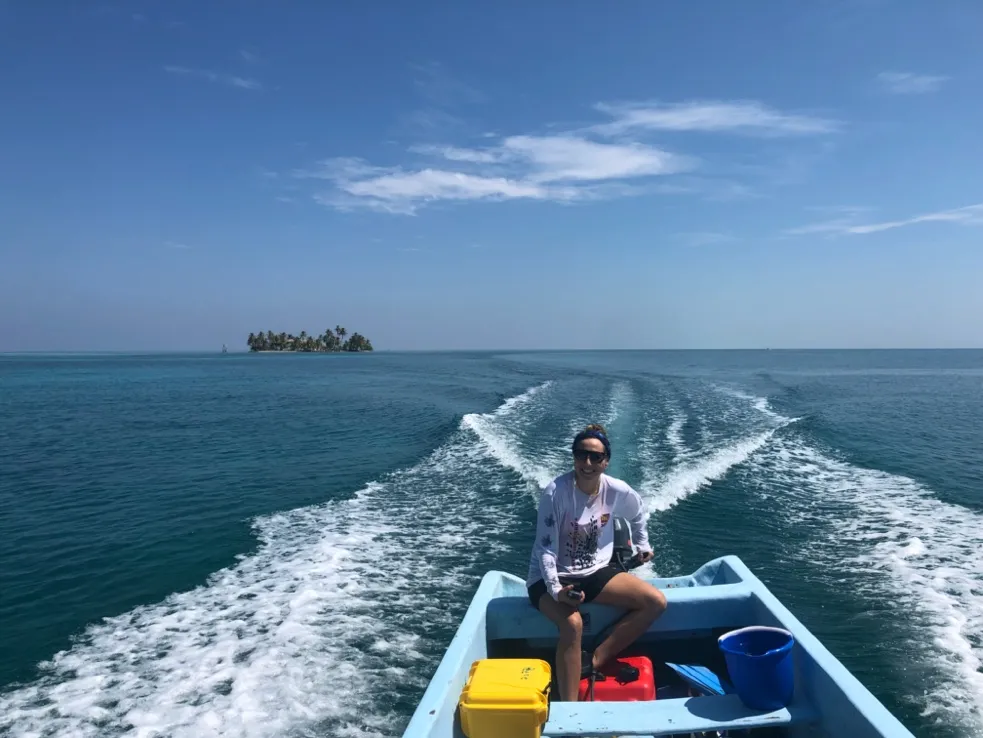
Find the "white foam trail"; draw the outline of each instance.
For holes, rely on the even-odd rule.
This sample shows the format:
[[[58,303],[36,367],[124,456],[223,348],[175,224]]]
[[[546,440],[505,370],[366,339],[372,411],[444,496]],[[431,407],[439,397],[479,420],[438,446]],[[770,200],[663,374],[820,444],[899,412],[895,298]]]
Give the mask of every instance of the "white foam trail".
[[[939,675],[920,681],[917,692],[924,690],[923,715],[934,716],[941,725],[956,722],[965,736],[983,736],[983,525],[983,516],[963,507],[938,500],[927,489],[908,478],[837,461],[797,440],[782,441],[762,463],[762,472],[779,481],[788,490],[783,503],[795,502],[804,516],[818,527],[833,526],[837,535],[825,546],[811,547],[833,571],[851,571],[878,600],[889,599],[920,622],[920,627],[906,627],[911,651],[921,654]]]
[[[507,399],[502,405],[490,414],[470,414],[464,417],[485,417],[500,418],[508,415],[518,408],[529,403],[535,397],[552,386],[553,382],[549,380],[522,393]]]
[[[468,433],[461,432],[419,464],[363,489],[353,499],[289,511],[256,520],[259,550],[211,576],[207,584],[91,626],[70,649],[55,654],[36,681],[0,695],[0,735],[11,738],[70,735],[74,737],[267,738],[298,733],[355,736],[394,736],[406,718],[389,712],[388,704],[420,694],[444,645],[437,634],[451,630],[481,572],[471,556],[461,556],[460,540],[480,540],[484,557],[508,551],[521,511],[513,506],[488,505],[488,495],[505,496],[508,479],[497,473],[498,461]],[[507,426],[521,412],[538,389],[511,399],[490,415]]]
[[[551,386],[552,382],[547,382],[509,400],[492,414],[469,414],[464,416],[461,423],[462,428],[468,429],[476,435],[495,459],[502,465],[518,473],[528,481],[542,489],[556,476],[555,470],[558,459],[558,453],[546,459],[535,461],[523,456],[518,449],[515,433],[507,427],[507,420],[516,408],[529,404],[536,396]]]
[[[767,444],[778,430],[798,420],[785,417],[771,410],[766,399],[726,388],[714,388],[742,401],[746,407],[731,410],[744,412],[749,404],[750,408],[764,415],[764,420],[768,427],[758,433],[727,442],[721,446],[694,451],[687,449],[680,433],[686,417],[679,411],[673,408],[673,419],[666,431],[667,442],[676,455],[670,468],[662,473],[651,469],[642,482],[640,490],[650,511],[660,511],[669,509],[682,500],[726,475],[735,467],[748,461],[756,452]]]
[[[713,385],[714,389],[722,393],[730,396],[734,398],[746,401],[757,411],[774,421],[781,423],[789,422],[790,419],[774,411],[771,407],[767,398],[754,395],[748,393],[740,390],[725,386]]]
[[[671,421],[666,430],[666,440],[675,455],[676,459],[683,459],[690,455],[690,451],[687,447],[682,436],[682,429],[686,420],[685,414],[678,408],[674,406],[671,409]]]
[[[700,458],[683,461],[670,469],[663,477],[644,481],[640,490],[645,499],[648,509],[652,511],[661,511],[669,509],[680,501],[716,480],[722,478],[734,467],[748,460],[752,454],[764,446],[773,435],[777,429],[772,429],[715,450]]]
[[[610,398],[607,416],[603,422],[606,427],[610,427],[620,416],[624,408],[630,406],[633,401],[633,393],[630,386],[627,382],[618,382],[613,386]]]
[[[606,407],[603,409],[590,403],[583,414],[570,419],[568,426],[569,441],[581,431],[588,422],[601,422],[610,432],[613,425],[622,415],[626,408],[630,407],[634,400],[634,394],[628,382],[618,381],[613,384],[608,399]]]

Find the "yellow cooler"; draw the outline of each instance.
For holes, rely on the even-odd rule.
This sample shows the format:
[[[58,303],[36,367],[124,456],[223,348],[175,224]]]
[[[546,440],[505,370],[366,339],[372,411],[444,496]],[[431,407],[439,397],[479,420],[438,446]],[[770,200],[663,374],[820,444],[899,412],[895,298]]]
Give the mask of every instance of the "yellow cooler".
[[[486,659],[473,662],[459,701],[461,727],[467,738],[539,738],[543,725],[547,722],[551,672],[548,662],[535,659]]]

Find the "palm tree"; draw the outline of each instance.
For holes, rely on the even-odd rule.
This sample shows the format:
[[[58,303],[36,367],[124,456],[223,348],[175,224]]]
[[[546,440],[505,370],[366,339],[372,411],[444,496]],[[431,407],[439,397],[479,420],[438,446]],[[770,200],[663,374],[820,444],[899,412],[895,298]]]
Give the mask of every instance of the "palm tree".
[[[311,352],[334,351],[373,351],[371,341],[355,331],[347,340],[341,341],[349,333],[339,325],[333,333],[331,329],[326,329],[323,335],[309,335],[303,330],[298,337],[284,332],[275,335],[272,331],[254,333],[250,333],[247,339],[247,344],[251,351],[292,351]]]

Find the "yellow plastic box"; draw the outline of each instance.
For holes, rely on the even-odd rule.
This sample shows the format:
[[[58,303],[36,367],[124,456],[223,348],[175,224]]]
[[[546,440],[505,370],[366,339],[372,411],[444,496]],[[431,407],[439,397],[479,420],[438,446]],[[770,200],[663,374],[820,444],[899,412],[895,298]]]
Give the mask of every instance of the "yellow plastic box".
[[[548,715],[551,669],[546,661],[534,659],[486,659],[473,662],[459,701],[459,711],[462,730],[468,738],[539,738]]]

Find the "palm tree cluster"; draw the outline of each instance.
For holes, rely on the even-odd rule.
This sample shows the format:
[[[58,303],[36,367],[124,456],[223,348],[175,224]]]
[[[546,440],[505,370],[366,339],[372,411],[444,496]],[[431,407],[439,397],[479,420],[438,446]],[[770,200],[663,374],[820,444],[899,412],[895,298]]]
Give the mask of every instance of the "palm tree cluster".
[[[292,334],[268,332],[250,333],[247,339],[247,344],[251,351],[335,352],[341,351],[356,352],[373,350],[372,344],[367,338],[356,332],[352,333],[346,340],[347,330],[341,326],[337,326],[333,331],[329,328],[321,335],[309,335],[303,330],[298,337]]]

